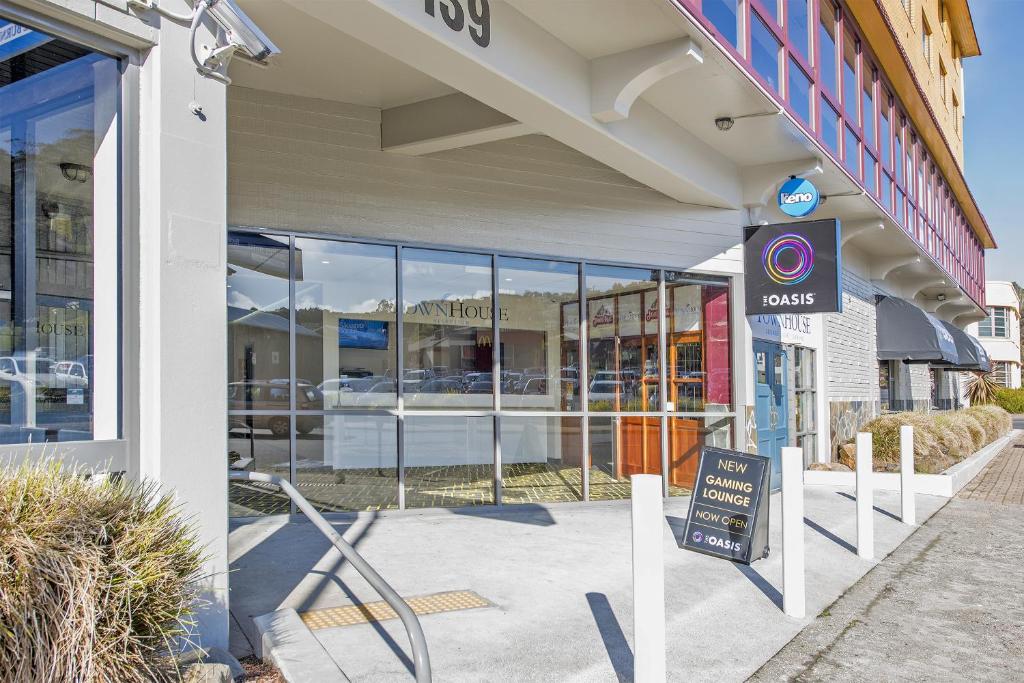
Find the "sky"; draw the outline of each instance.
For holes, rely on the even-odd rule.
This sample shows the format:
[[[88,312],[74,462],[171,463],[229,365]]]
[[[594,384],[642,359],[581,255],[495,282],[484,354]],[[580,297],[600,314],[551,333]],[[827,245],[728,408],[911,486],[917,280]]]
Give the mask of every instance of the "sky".
[[[1024,131],[1020,122],[1024,109],[1024,52],[1021,48],[1021,28],[1024,24],[1024,0],[971,0],[970,6],[982,55],[964,60],[965,82],[965,171],[968,183],[996,239],[998,249],[986,252],[986,277],[990,280],[1011,280],[1024,284],[1024,221],[1020,209],[1024,195]]]

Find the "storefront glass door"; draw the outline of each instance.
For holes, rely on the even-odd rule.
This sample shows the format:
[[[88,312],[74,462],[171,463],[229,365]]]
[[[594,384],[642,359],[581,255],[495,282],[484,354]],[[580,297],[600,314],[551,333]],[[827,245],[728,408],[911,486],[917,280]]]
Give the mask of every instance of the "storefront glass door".
[[[756,422],[759,454],[769,456],[771,460],[771,488],[776,489],[781,485],[781,449],[788,443],[787,359],[784,351],[780,345],[762,341],[755,341],[753,345],[755,365]]]

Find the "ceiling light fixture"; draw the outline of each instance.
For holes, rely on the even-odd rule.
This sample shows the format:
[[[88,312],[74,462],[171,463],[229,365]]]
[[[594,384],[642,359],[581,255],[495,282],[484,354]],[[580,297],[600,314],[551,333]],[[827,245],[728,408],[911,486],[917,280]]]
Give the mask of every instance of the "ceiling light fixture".
[[[715,118],[715,124],[719,131],[728,131],[732,129],[736,121],[742,119],[772,116],[777,116],[781,114],[781,110],[776,111],[760,112],[735,116],[723,116]]]
[[[62,175],[67,181],[72,182],[86,183],[91,177],[92,171],[91,167],[81,164],[69,162],[61,162],[59,165]]]

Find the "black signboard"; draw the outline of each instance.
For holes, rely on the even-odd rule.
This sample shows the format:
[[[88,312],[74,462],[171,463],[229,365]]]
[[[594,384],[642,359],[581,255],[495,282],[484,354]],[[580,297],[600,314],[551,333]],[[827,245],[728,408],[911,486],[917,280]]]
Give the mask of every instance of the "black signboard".
[[[746,315],[771,314],[794,314],[842,311],[840,223],[835,219],[744,227],[744,274]]]
[[[695,485],[687,519],[683,544],[685,548],[747,565],[768,556],[768,497],[770,473],[770,461],[768,457],[704,446],[701,453]]]

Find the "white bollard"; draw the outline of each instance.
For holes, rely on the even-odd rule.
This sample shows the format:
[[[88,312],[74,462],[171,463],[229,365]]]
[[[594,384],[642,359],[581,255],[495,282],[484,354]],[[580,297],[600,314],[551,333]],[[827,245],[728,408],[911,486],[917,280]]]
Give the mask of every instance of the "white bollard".
[[[640,683],[664,682],[666,677],[665,599],[663,530],[665,522],[663,508],[662,476],[656,475],[631,475],[633,589],[634,651],[634,680]]]
[[[781,453],[782,485],[782,546],[783,578],[783,608],[786,615],[802,619],[805,615],[805,579],[803,454],[802,448],[784,447]]]
[[[904,524],[916,525],[914,474],[915,470],[914,466],[913,443],[914,435],[912,426],[903,425],[900,432],[901,440],[900,444],[901,462],[901,517]]]
[[[872,478],[873,474],[872,443],[872,433],[858,433],[856,439],[856,498],[857,520],[857,555],[865,559],[873,559],[873,499]]]

